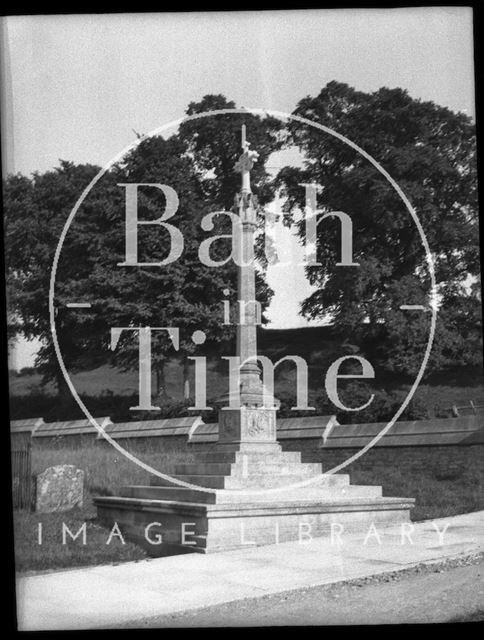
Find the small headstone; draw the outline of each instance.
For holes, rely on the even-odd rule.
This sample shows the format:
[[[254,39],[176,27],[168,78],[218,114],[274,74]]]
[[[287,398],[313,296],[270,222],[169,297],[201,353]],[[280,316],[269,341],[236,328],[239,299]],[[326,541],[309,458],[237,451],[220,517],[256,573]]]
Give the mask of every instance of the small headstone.
[[[36,489],[36,511],[46,513],[70,510],[76,506],[81,507],[83,503],[83,491],[84,471],[72,465],[57,465],[59,466],[49,467],[42,473],[37,476]]]

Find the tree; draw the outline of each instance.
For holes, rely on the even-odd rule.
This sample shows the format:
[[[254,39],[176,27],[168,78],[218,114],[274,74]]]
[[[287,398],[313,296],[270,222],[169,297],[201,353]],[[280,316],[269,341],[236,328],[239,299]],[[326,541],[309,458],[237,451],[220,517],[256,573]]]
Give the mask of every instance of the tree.
[[[429,333],[429,314],[401,310],[400,305],[429,305],[430,282],[425,253],[416,225],[394,189],[369,161],[336,138],[296,120],[288,124],[290,135],[287,145],[298,145],[305,158],[303,169],[286,167],[279,172],[277,182],[287,197],[286,210],[290,213],[304,206],[304,183],[315,182],[322,187],[317,206],[324,213],[341,210],[351,216],[353,224],[353,261],[360,266],[336,267],[340,257],[340,225],[335,217],[319,222],[317,236],[319,266],[307,267],[308,279],[319,288],[303,302],[302,311],[306,317],[319,318],[329,313],[342,333],[355,341],[371,343],[379,364],[389,370],[414,375],[420,365]],[[376,159],[400,186],[414,207],[427,237],[434,258],[440,307],[436,335],[428,370],[453,366],[455,361],[472,363],[480,351],[480,302],[467,284],[479,274],[478,218],[474,125],[469,117],[432,103],[412,99],[405,90],[383,88],[373,93],[361,92],[333,80],[315,97],[306,97],[298,103],[295,114],[327,126],[351,140]],[[303,224],[299,223],[300,236],[304,234]]]
[[[199,244],[207,235],[201,227],[201,219],[210,209],[203,192],[200,180],[184,141],[175,135],[166,140],[159,136],[146,139],[123,160],[116,173],[116,182],[162,183],[171,186],[178,195],[179,207],[171,222],[183,233],[184,247],[182,255],[175,261],[160,267],[146,267],[126,268],[125,274],[117,274],[113,298],[123,301],[112,316],[120,326],[128,322],[153,326],[172,326],[180,329],[180,349],[184,370],[184,387],[186,396],[188,377],[188,356],[194,352],[195,346],[191,338],[194,331],[202,329],[213,343],[228,340],[233,329],[222,324],[222,290],[227,289],[234,291],[236,284],[236,271],[233,263],[214,269],[201,263],[198,256]],[[162,242],[166,237],[154,227],[147,226],[139,230],[140,261],[151,262],[163,260],[168,254],[168,243]],[[139,220],[157,219],[160,215],[160,192],[155,189],[139,189]],[[153,340],[152,360],[160,385],[165,388],[163,367],[168,351],[172,348],[166,336],[158,335]],[[127,367],[134,368],[138,356],[137,346],[133,337],[126,334],[123,353],[119,354]],[[124,251],[124,237],[113,231],[111,250],[117,261]],[[216,244],[213,254],[214,260],[227,250]],[[114,269],[114,263],[112,259],[104,266],[103,273]],[[131,286],[126,286],[125,277],[131,278]]]
[[[7,303],[13,332],[19,332],[29,339],[38,338],[43,342],[36,362],[46,380],[55,379],[60,395],[69,394],[57,362],[52,341],[48,303],[50,270],[61,231],[69,212],[84,188],[96,174],[100,168],[89,165],[76,166],[62,160],[59,167],[43,174],[34,173],[31,179],[20,175],[9,176],[4,183],[5,247],[6,279],[8,296]],[[92,345],[91,356],[95,359],[98,349],[96,338],[98,332],[94,330],[88,314],[80,313],[75,320],[67,312],[62,302],[57,308],[57,326],[67,368],[74,370],[83,366],[82,354],[88,358],[87,342]],[[93,239],[87,228],[75,241],[71,236],[72,251],[69,260],[59,265],[60,281],[65,280],[71,270],[70,285],[59,290],[60,300],[73,301],[77,291],[81,292],[87,276],[86,271],[75,271],[80,264],[79,258]]]
[[[195,348],[191,336],[194,330],[204,329],[212,342],[226,341],[234,334],[234,327],[222,324],[222,292],[227,289],[231,298],[236,298],[236,267],[231,261],[222,267],[214,268],[201,264],[198,255],[199,244],[208,237],[200,224],[202,217],[209,212],[232,209],[234,197],[240,188],[240,176],[234,168],[241,151],[241,124],[246,122],[252,146],[261,154],[253,172],[253,188],[261,204],[268,202],[275,192],[265,168],[268,157],[281,145],[281,124],[272,118],[262,118],[248,114],[228,114],[222,116],[206,117],[182,123],[178,134],[165,141],[158,136],[144,141],[122,162],[122,169],[127,181],[160,181],[160,176],[167,175],[166,184],[175,185],[180,197],[180,209],[176,217],[185,238],[185,251],[179,260],[166,268],[162,277],[179,284],[175,295],[171,291],[164,303],[174,324],[182,329],[180,348],[183,365],[185,398],[189,395],[188,376],[188,358]],[[187,110],[187,115],[221,109],[235,108],[235,104],[224,97],[207,95],[198,103],[191,103]],[[262,307],[262,322],[267,322],[264,312],[273,294],[259,271],[256,275],[256,296]],[[217,216],[212,235],[231,234],[230,222],[226,216]],[[212,259],[222,260],[228,256],[230,248],[228,243],[217,242],[211,246]],[[169,174],[165,173],[171,161],[175,162]],[[180,171],[179,162],[183,162],[187,170]],[[186,202],[191,204],[186,211]],[[189,184],[191,191],[186,193]],[[155,277],[151,272],[152,283]]]
[[[232,295],[236,292],[236,266],[230,262],[218,269],[202,265],[198,257],[199,243],[208,236],[199,223],[206,213],[223,208],[222,202],[207,185],[206,164],[197,158],[187,132],[165,139],[160,136],[144,139],[99,181],[84,200],[67,233],[57,268],[55,291],[56,328],[63,357],[68,371],[84,369],[108,361],[125,369],[138,368],[138,338],[131,330],[123,333],[114,354],[109,351],[111,327],[133,327],[137,326],[176,327],[180,329],[180,352],[184,365],[185,388],[187,396],[188,356],[196,349],[191,337],[196,329],[204,330],[211,342],[225,341],[232,336],[235,327],[222,324],[222,292],[227,288]],[[62,227],[80,194],[99,171],[98,167],[62,162],[58,169],[28,178],[24,176],[9,176],[5,182],[6,254],[9,306],[16,324],[12,331],[20,330],[27,337],[39,337],[43,343],[37,362],[46,379],[55,379],[60,390],[66,390],[50,336],[48,301],[50,270]],[[160,267],[119,267],[125,258],[125,191],[118,185],[132,182],[167,184],[176,190],[180,205],[171,222],[183,233],[184,251],[178,260]],[[146,225],[138,228],[139,261],[160,262],[169,254],[168,234],[158,226]],[[152,362],[157,378],[157,387],[165,396],[164,363],[173,350],[167,335],[153,332]],[[139,188],[139,220],[155,220],[161,215],[165,203],[159,189]],[[257,296],[264,310],[273,294],[259,274]],[[222,178],[228,183],[236,177],[231,157],[224,160]],[[227,243],[218,242],[213,244],[212,257],[220,260],[229,254]],[[91,309],[67,309],[66,304],[75,301],[90,301]],[[219,150],[205,142],[204,159],[218,157]],[[213,233],[221,233],[225,223],[221,220]],[[258,169],[263,181],[267,178],[262,165]]]

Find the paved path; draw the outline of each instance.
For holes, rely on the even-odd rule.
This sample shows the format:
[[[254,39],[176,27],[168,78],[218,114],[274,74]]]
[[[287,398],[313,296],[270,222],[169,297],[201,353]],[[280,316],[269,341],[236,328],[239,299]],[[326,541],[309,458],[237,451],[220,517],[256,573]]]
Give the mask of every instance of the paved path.
[[[304,588],[333,584],[408,568],[423,563],[430,563],[484,551],[484,511],[476,513],[417,523],[410,538],[403,536],[401,526],[369,530],[366,534],[341,535],[342,544],[328,538],[204,555],[194,554],[115,565],[101,566],[19,578],[17,588],[19,630],[82,629],[122,626],[132,621]]]
[[[423,624],[462,621],[484,621],[484,559],[482,555],[479,559],[463,566],[448,566],[456,562],[419,567],[411,570],[360,580],[355,583],[338,583],[212,606],[201,609],[175,613],[126,623],[125,628],[162,628],[276,626],[376,625],[387,624]]]

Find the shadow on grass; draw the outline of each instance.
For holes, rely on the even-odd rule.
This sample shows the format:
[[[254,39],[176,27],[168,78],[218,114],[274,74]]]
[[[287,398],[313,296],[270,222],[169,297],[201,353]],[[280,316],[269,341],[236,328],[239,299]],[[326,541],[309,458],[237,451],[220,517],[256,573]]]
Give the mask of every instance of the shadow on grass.
[[[118,535],[110,535],[110,531],[96,524],[96,512],[89,495],[86,506],[61,513],[37,513],[26,511],[14,512],[15,560],[17,572],[36,571],[48,571],[56,569],[124,562],[144,559],[148,556],[140,547],[126,540],[123,542]]]

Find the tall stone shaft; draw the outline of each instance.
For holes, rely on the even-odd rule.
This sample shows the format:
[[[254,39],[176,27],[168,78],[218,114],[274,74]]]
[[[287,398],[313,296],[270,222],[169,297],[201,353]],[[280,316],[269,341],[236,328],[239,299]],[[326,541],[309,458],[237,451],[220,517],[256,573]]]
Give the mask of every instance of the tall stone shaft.
[[[257,326],[261,321],[261,308],[256,299],[256,283],[254,237],[257,224],[256,201],[251,191],[250,178],[250,171],[259,154],[250,150],[245,137],[245,125],[242,125],[242,153],[234,169],[241,173],[241,190],[235,197],[234,211],[238,214],[240,222],[237,234],[237,253],[238,271],[237,354],[240,364],[240,384],[237,389],[231,388],[229,395],[229,407],[224,407],[219,414],[219,443],[276,443],[275,415],[276,408],[273,395],[265,390],[261,378],[261,372],[257,362]]]
[[[237,340],[237,355],[241,362],[240,376],[242,403],[244,403],[244,394],[262,392],[262,384],[260,378],[260,370],[257,364],[257,326],[261,321],[260,306],[256,299],[254,237],[256,226],[256,207],[253,196],[250,190],[250,179],[248,170],[243,170],[242,179],[243,188],[236,198],[236,208],[240,221],[240,226],[238,232],[238,285]]]

